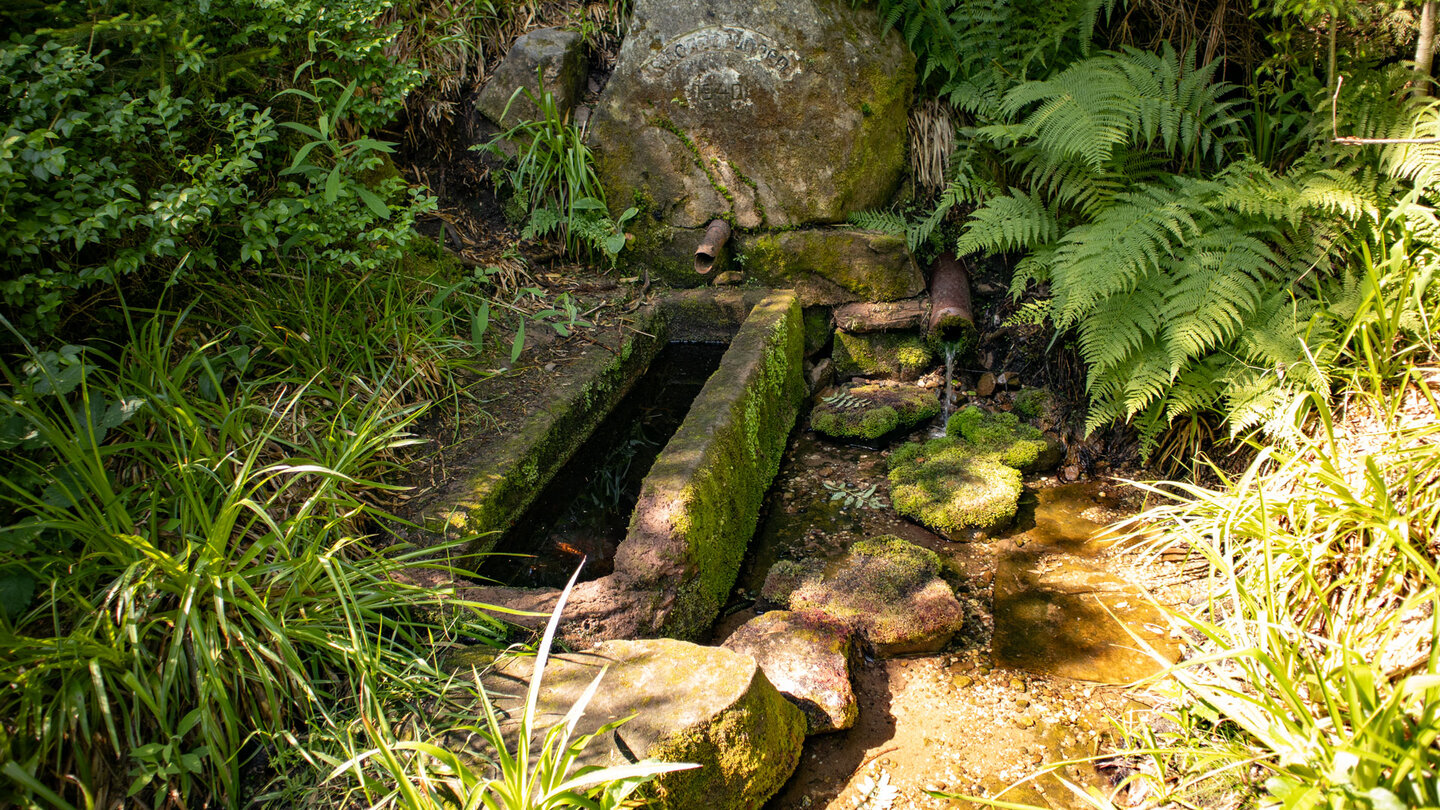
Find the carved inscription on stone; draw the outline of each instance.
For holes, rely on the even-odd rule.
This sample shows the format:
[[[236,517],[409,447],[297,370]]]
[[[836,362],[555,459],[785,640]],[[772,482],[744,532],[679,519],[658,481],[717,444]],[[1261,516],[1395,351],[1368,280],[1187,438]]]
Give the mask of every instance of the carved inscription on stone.
[[[722,63],[737,69],[758,68],[783,81],[790,81],[800,72],[799,55],[764,34],[740,26],[720,25],[701,28],[679,36],[669,42],[646,62],[641,70],[654,79],[685,62]]]

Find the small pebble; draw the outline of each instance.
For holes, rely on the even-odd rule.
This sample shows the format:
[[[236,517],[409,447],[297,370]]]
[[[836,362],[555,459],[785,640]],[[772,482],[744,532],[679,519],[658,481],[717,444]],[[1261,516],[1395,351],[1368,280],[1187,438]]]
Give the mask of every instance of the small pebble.
[[[967,675],[959,674],[952,677],[952,685],[958,689],[963,689],[968,687],[973,684],[973,679]]]
[[[1017,726],[1023,729],[1029,729],[1034,727],[1036,722],[1034,718],[1029,716],[1021,715],[1015,721]]]
[[[1016,691],[1022,692],[1022,693],[1026,691],[1026,684],[1022,679],[1014,678],[1010,682],[1010,688]]]

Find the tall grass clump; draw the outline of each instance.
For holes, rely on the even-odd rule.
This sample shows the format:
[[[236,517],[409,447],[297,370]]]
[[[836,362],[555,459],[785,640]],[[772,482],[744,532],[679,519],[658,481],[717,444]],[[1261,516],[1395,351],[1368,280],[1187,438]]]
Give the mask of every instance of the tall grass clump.
[[[396,405],[393,397],[357,397],[326,379],[263,369],[231,351],[228,332],[212,336],[186,316],[157,315],[132,323],[128,341],[111,355],[71,346],[4,367],[0,407],[0,597],[0,737],[0,803],[9,806],[242,805],[244,774],[252,755],[299,747],[339,725],[357,704],[357,693],[413,676],[430,630],[414,611],[433,599],[392,578],[396,569],[417,563],[414,551],[376,549],[375,499],[413,438],[408,431],[425,404]]]
[[[376,745],[353,755],[337,767],[331,777],[349,776],[370,807],[382,809],[439,810],[446,808],[486,808],[490,810],[547,810],[572,807],[605,810],[636,806],[631,794],[661,774],[699,766],[646,760],[608,767],[581,764],[584,752],[593,740],[603,737],[630,720],[630,716],[603,724],[591,733],[576,734],[590,701],[599,690],[609,667],[603,667],[561,720],[542,732],[539,723],[539,702],[546,667],[565,604],[580,574],[578,567],[558,600],[538,646],[520,713],[501,720],[477,670],[448,681],[434,707],[446,707],[439,715],[469,714],[463,721],[436,734],[437,723],[428,723],[431,739],[403,739],[389,727],[376,733],[384,718],[365,725]],[[483,707],[482,724],[474,723],[475,706]],[[416,728],[411,736],[425,734]]]
[[[1171,500],[1140,518],[1159,533],[1161,548],[1182,542],[1209,565],[1211,597],[1201,609],[1178,616],[1191,631],[1195,654],[1170,672],[1184,691],[1173,712],[1179,731],[1151,738],[1144,755],[1158,767],[1142,768],[1156,792],[1180,800],[1220,786],[1288,808],[1429,807],[1440,805],[1440,616],[1440,540],[1440,407],[1418,372],[1407,392],[1393,395],[1404,403],[1372,402],[1366,419],[1351,418],[1339,429],[1324,408],[1316,434],[1296,450],[1263,449],[1244,472],[1214,488],[1182,483],[1150,488]]]

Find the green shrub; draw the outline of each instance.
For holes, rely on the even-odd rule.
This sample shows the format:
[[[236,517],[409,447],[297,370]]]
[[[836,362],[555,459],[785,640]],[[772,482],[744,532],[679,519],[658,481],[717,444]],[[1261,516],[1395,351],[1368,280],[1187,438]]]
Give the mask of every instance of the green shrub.
[[[46,6],[42,25],[20,26],[34,32],[0,43],[0,77],[7,117],[0,135],[0,293],[12,323],[28,336],[40,335],[59,326],[70,302],[133,276],[148,284],[172,282],[193,274],[304,260],[369,270],[394,260],[428,198],[393,177],[368,186],[359,178],[379,165],[387,145],[355,134],[388,121],[421,75],[413,67],[391,64],[382,53],[389,32],[373,23],[387,5],[379,0],[353,0],[339,4],[234,0],[200,3],[141,0],[116,16],[93,16],[91,7],[67,3]],[[280,79],[308,92],[293,96],[274,96],[274,83]]]

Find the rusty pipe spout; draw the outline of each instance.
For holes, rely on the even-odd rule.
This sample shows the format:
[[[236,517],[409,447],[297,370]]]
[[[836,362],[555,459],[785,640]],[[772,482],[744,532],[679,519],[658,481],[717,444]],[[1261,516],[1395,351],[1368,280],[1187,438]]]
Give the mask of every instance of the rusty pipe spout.
[[[972,312],[968,273],[958,257],[952,253],[944,253],[938,258],[932,274],[930,287],[931,309],[928,327],[929,334],[942,340],[959,340],[974,334],[975,330]]]
[[[717,219],[711,221],[707,227],[704,237],[696,249],[694,269],[697,274],[704,275],[710,273],[721,260],[722,252],[727,244],[732,232],[731,226],[723,220]]]

